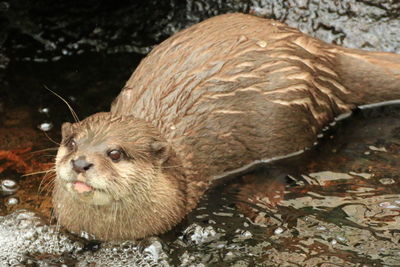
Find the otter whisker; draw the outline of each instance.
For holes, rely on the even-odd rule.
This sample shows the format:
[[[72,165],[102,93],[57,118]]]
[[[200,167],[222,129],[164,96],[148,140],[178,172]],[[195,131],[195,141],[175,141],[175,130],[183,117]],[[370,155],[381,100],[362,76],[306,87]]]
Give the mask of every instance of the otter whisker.
[[[29,153],[26,154],[32,154],[39,153],[47,151],[57,151],[58,149],[58,147],[51,147],[53,148],[48,148],[34,151],[30,151]]]
[[[43,132],[45,136],[46,136],[49,141],[59,146],[60,146],[60,143],[59,143],[55,141],[44,131]]]
[[[50,169],[48,170],[40,171],[24,174],[20,176],[23,177],[32,176],[35,175],[40,174],[47,173],[52,170],[54,169]]]
[[[77,115],[73,109],[72,108],[70,104],[65,99],[55,92],[47,87],[46,85],[43,85],[45,89],[46,89],[52,93],[60,99],[66,104],[70,111],[75,121],[75,122],[79,122],[80,121]]]
[[[51,192],[55,185],[55,181],[54,179],[56,176],[56,172],[54,171],[49,171],[42,179],[39,185],[38,189],[38,193],[41,193],[47,189],[49,188],[52,189],[48,191],[48,195]]]
[[[41,155],[41,157],[51,158],[55,159],[56,157],[57,156],[53,155],[47,154],[49,155]]]

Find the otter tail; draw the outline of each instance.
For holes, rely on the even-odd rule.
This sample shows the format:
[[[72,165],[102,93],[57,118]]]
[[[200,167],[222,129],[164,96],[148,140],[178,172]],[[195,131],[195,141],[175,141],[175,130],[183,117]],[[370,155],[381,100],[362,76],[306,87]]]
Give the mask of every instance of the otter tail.
[[[394,100],[400,100],[400,54],[377,52],[371,52],[359,50],[343,48],[337,49],[337,71],[343,85],[351,92],[346,100],[346,102],[357,106],[384,102]]]

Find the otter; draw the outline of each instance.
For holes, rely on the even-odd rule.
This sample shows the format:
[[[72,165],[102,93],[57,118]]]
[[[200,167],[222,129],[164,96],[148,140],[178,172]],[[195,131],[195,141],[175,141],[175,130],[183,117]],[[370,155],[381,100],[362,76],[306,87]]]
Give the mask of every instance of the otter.
[[[322,129],[337,116],[364,104],[400,99],[400,56],[392,53],[370,52],[345,48],[323,42],[276,21],[243,14],[227,14],[211,18],[181,31],[160,44],[141,62],[111,106],[111,111],[95,114],[79,122],[62,124],[62,141],[56,157],[56,174],[53,198],[55,215],[61,225],[73,232],[86,231],[101,240],[134,240],[165,232],[181,221],[196,205],[200,198],[214,180],[229,174],[248,169],[254,164],[296,154],[313,145]]]

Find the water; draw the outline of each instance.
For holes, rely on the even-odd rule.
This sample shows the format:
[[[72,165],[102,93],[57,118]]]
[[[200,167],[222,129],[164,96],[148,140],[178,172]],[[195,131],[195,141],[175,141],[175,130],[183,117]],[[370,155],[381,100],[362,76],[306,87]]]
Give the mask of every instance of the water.
[[[15,195],[21,202],[11,205],[6,195],[2,201],[2,214],[11,214],[1,218],[0,227],[1,232],[0,247],[12,249],[0,252],[3,262],[20,262],[28,266],[52,264],[64,264],[68,266],[89,266],[90,262],[99,262],[104,265],[127,266],[138,263],[149,266],[163,265],[182,266],[264,266],[330,266],[334,264],[341,266],[396,266],[400,259],[398,244],[400,237],[398,230],[400,206],[399,172],[398,168],[400,143],[400,106],[388,106],[355,112],[353,116],[340,122],[324,133],[324,137],[316,147],[302,155],[267,166],[259,172],[266,175],[255,179],[250,176],[239,177],[210,190],[204,197],[198,207],[179,225],[159,238],[136,242],[120,244],[107,243],[97,244],[64,232],[60,233],[55,225],[49,226],[50,203],[49,188],[38,194],[41,175],[30,177],[20,177],[17,171],[8,170],[2,173],[3,184],[9,185],[14,180],[20,188]],[[33,213],[17,211],[21,208],[28,208],[46,216],[42,219]],[[277,201],[270,201],[271,192],[278,196]],[[2,166],[9,161],[3,159]]]

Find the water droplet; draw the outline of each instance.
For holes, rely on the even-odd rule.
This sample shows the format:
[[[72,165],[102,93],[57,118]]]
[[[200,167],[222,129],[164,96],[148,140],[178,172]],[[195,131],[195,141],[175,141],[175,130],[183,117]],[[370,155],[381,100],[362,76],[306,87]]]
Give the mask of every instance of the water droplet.
[[[49,131],[53,128],[53,124],[50,122],[43,122],[45,123],[41,123],[38,127],[40,130],[45,131]]]
[[[4,187],[9,189],[14,188],[18,185],[17,184],[14,180],[8,179],[2,181],[2,186],[4,186]]]
[[[245,239],[247,239],[253,237],[252,233],[248,231],[245,231],[241,233],[241,237]]]
[[[261,47],[264,48],[268,45],[267,44],[265,41],[260,40],[259,42],[258,40],[256,44]]]
[[[18,186],[16,182],[14,180],[6,179],[1,182],[1,193],[4,195],[10,195],[14,193],[18,190]]]
[[[385,147],[381,147],[369,146],[369,149],[375,151],[383,152],[387,152],[386,148]]]
[[[6,11],[10,8],[10,4],[6,2],[0,2],[0,12],[2,12]]]
[[[379,180],[379,182],[385,185],[391,184],[395,183],[394,179],[390,178],[383,178]]]
[[[386,208],[392,204],[389,202],[383,202],[378,205],[381,207]]]
[[[240,35],[238,39],[238,40],[240,43],[245,41],[249,39],[245,36],[244,35]]]
[[[9,198],[7,201],[7,205],[15,205],[19,203],[19,200],[17,198],[11,197],[13,198]]]
[[[42,107],[44,108],[39,108],[39,113],[46,114],[48,114],[50,110],[48,107]]]

